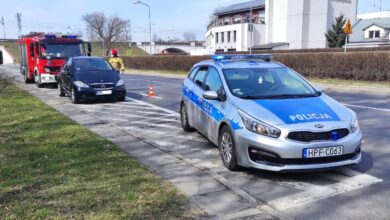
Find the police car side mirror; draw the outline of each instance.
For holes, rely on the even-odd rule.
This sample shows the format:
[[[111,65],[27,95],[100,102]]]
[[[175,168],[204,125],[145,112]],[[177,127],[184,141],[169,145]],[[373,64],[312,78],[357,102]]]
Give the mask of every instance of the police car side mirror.
[[[203,98],[210,100],[219,100],[219,96],[217,92],[213,91],[207,91],[203,93]]]

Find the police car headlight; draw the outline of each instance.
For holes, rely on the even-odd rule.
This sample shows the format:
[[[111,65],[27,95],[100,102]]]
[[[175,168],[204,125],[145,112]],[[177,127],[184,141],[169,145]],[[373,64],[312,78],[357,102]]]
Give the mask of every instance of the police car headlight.
[[[250,131],[251,131],[258,134],[270,137],[277,138],[280,136],[281,132],[279,129],[260,121],[256,119],[255,119],[242,111],[239,110],[239,114],[241,117],[245,127]]]
[[[121,79],[116,83],[116,86],[120,87],[118,86],[123,86],[125,84],[123,80]]]
[[[355,115],[352,121],[351,122],[350,129],[352,133],[356,131],[359,127],[357,116]]]
[[[80,81],[75,81],[74,84],[75,85],[80,88],[87,88],[90,87],[86,84]]]

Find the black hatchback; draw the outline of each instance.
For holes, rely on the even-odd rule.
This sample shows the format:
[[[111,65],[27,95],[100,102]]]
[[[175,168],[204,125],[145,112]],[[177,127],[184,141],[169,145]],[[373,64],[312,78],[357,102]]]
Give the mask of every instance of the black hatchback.
[[[66,94],[70,96],[73,103],[79,103],[82,101],[93,99],[110,99],[116,101],[124,101],[126,97],[126,89],[124,81],[120,78],[119,72],[114,69],[105,59],[97,57],[74,57],[69,59],[62,69],[58,79],[58,92],[59,96],[65,96]]]

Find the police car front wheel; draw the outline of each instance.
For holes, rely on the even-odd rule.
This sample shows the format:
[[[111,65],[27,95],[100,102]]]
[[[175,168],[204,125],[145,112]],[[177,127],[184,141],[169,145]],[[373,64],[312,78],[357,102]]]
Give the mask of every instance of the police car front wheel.
[[[218,143],[220,152],[221,154],[221,158],[226,168],[233,171],[240,169],[237,163],[237,156],[235,142],[231,131],[229,127],[228,126],[224,126],[221,130],[220,134],[219,135],[219,139]]]
[[[183,130],[188,132],[193,131],[193,129],[190,125],[188,120],[188,116],[186,107],[184,103],[182,103],[181,106],[180,111],[181,123]]]

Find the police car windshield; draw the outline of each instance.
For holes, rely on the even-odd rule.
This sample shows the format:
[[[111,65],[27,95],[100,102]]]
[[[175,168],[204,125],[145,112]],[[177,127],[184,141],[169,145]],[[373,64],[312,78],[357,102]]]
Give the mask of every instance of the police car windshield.
[[[289,98],[311,97],[320,95],[319,93],[296,73],[289,69],[284,67],[279,68],[251,68],[229,69],[224,70],[225,79],[232,94],[240,98],[247,99],[266,99]]]
[[[111,71],[113,70],[109,63],[106,60],[102,59],[86,58],[88,59],[76,59],[73,61],[75,70],[80,72],[85,71]]]
[[[81,56],[82,54],[82,44],[47,44],[42,46],[42,55],[45,57],[50,56],[48,57],[55,58],[64,58]]]

